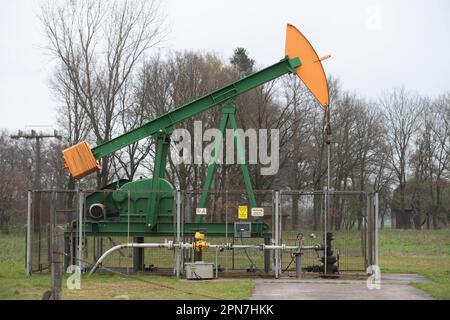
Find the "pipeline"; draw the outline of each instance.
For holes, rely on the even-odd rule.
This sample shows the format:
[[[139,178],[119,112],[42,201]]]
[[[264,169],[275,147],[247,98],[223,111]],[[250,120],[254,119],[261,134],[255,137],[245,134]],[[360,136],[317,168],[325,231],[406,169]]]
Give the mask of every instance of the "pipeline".
[[[167,241],[163,243],[128,243],[114,246],[105,252],[98,260],[93,267],[89,273],[90,276],[96,271],[98,267],[104,260],[108,256],[115,251],[120,250],[126,248],[165,248],[171,250],[175,248],[193,249],[196,245],[192,243],[173,243],[173,241]],[[290,246],[285,244],[277,245],[268,245],[264,244],[256,245],[243,245],[227,243],[225,244],[209,244],[208,242],[207,247],[222,251],[223,250],[246,249],[273,250],[316,250],[321,248],[320,244],[309,246]]]
[[[126,248],[165,248],[170,249],[173,247],[173,243],[169,241],[164,242],[166,243],[130,243],[118,245],[115,246],[106,251],[98,260],[93,267],[88,275],[92,275],[103,261],[108,256],[115,251],[120,250]]]

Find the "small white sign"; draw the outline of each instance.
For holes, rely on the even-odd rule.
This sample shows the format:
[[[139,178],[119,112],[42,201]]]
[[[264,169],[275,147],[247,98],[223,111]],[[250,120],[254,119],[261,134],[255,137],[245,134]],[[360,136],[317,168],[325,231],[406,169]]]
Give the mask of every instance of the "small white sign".
[[[196,215],[206,215],[207,213],[207,208],[196,208]]]
[[[264,216],[264,208],[251,208],[251,216],[254,217],[260,217]]]

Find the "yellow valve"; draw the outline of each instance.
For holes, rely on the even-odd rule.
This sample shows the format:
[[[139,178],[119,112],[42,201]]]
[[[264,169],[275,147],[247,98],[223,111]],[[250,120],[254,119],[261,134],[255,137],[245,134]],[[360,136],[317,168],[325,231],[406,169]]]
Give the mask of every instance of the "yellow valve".
[[[205,234],[201,232],[196,232],[194,237],[196,241],[197,240],[204,240],[205,238]]]
[[[194,251],[200,252],[205,251],[206,251],[208,247],[208,243],[205,240],[205,234],[201,232],[196,232],[194,236],[195,242],[194,240],[193,247]]]

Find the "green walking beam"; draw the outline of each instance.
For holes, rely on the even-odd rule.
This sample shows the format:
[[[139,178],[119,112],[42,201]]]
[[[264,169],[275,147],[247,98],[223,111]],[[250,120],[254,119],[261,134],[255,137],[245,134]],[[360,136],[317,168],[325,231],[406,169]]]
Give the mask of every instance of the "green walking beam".
[[[200,113],[226,102],[248,91],[275,79],[283,75],[291,73],[296,73],[295,69],[301,65],[299,58],[292,58],[286,57],[286,58],[266,68],[256,72],[233,83],[173,110],[139,127],[101,144],[91,149],[85,141],[71,147],[63,151],[65,164],[74,178],[79,179],[99,169],[96,160],[106,156],[124,147],[147,137],[155,135],[161,130],[172,127],[181,122],[189,119]]]

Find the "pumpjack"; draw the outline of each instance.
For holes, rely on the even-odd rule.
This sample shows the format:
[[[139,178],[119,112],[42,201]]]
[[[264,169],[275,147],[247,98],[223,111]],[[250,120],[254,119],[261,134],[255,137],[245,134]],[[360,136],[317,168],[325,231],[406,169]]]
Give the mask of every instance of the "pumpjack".
[[[111,236],[128,235],[136,237],[173,235],[175,226],[173,216],[175,187],[165,178],[165,174],[171,134],[174,126],[216,106],[222,108],[222,116],[219,129],[223,134],[229,122],[233,130],[237,129],[233,99],[240,95],[266,83],[287,74],[297,75],[316,98],[322,108],[328,108],[329,104],[328,84],[321,61],[330,56],[320,58],[304,35],[294,25],[288,24],[286,33],[285,58],[270,66],[249,75],[173,110],[111,140],[91,148],[87,142],[83,141],[63,151],[65,167],[75,179],[80,179],[98,170],[97,160],[149,136],[155,140],[156,150],[153,169],[153,177],[134,181],[119,180],[104,188],[115,192],[94,192],[86,198],[85,208],[86,212],[83,233],[88,236]],[[204,230],[210,236],[233,236],[233,224],[217,223],[206,223],[203,215],[197,215],[193,223],[183,223],[184,235],[194,235],[197,230]],[[251,237],[271,239],[271,230],[267,224],[256,218],[250,218]],[[206,208],[208,196],[213,176],[218,162],[213,159],[209,166],[198,208]],[[257,205],[250,181],[247,165],[245,162],[241,167],[248,196],[249,208]],[[236,134],[238,148],[240,144],[239,138]]]

